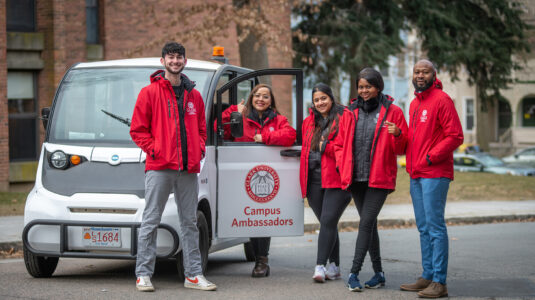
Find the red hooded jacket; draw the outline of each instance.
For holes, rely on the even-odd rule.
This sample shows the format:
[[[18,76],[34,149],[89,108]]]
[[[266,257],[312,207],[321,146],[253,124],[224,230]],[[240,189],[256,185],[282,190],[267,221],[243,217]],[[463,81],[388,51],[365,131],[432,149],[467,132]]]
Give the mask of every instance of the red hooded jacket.
[[[395,190],[397,172],[397,162],[396,155],[401,155],[405,153],[408,129],[402,110],[397,106],[391,103],[395,100],[385,94],[380,94],[379,105],[381,106],[375,132],[370,155],[370,167],[368,187]],[[342,188],[347,189],[353,182],[353,171],[354,161],[353,152],[355,131],[358,120],[359,108],[355,105],[350,105],[350,109],[352,113],[352,118],[344,119],[345,123],[341,124],[339,137],[335,141],[335,148],[337,160],[337,167],[341,175]],[[385,121],[393,122],[401,130],[401,134],[397,137],[389,133]],[[350,101],[356,104],[355,99]]]
[[[340,175],[337,171],[336,167],[335,150],[334,141],[340,134],[342,124],[347,123],[352,119],[351,112],[342,106],[336,106],[340,108],[338,112],[339,116],[338,121],[339,125],[333,122],[329,136],[327,138],[324,151],[321,156],[321,174],[322,188],[342,188]],[[302,128],[302,147],[300,163],[300,182],[303,199],[306,196],[308,180],[309,162],[309,157],[312,139],[315,127],[314,114],[310,108],[310,115],[303,121]],[[332,129],[338,126],[338,129],[334,130]]]
[[[140,92],[134,110],[130,130],[130,134],[134,142],[147,154],[145,170],[162,170],[167,169],[182,170],[184,166],[181,148],[180,124],[179,113],[176,98],[170,82],[164,78],[164,71],[160,70],[150,75],[151,84],[145,87]],[[205,152],[206,130],[205,108],[202,97],[198,91],[194,88],[195,84],[182,73],[181,78],[185,85],[183,105],[187,144],[187,167],[189,173],[200,173],[200,162]]]
[[[426,90],[419,93],[415,92],[416,97],[412,101],[410,105],[410,124],[408,134],[408,141],[406,161],[406,170],[409,174],[411,178],[432,178],[445,177],[453,180],[453,152],[457,147],[463,143],[463,133],[461,124],[454,104],[452,100],[446,93],[442,91],[442,84],[437,78],[432,86]]]
[[[224,125],[224,139],[239,142],[254,142],[254,136],[258,133],[262,135],[262,140],[265,145],[290,146],[294,144],[296,139],[296,131],[289,123],[286,117],[272,110],[265,120],[263,126],[258,122],[250,118],[245,117],[243,121],[243,136],[239,138],[232,137],[230,130],[230,125]],[[237,105],[233,105],[222,112],[222,122],[226,123],[230,122],[230,117],[231,113],[237,111]],[[217,121],[213,126],[217,127]]]

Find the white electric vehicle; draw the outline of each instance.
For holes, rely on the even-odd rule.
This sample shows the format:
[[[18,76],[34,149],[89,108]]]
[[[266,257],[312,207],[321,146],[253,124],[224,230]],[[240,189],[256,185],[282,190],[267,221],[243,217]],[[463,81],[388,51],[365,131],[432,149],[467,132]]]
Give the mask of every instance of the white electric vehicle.
[[[34,187],[28,195],[24,217],[23,245],[25,266],[33,277],[50,277],[55,270],[60,257],[135,259],[137,251],[137,235],[144,207],[144,185],[145,153],[133,143],[129,134],[129,125],[139,90],[150,83],[149,76],[155,71],[163,68],[158,57],[81,63],[69,68],[58,87],[51,107],[42,109],[42,118],[46,131]],[[247,260],[254,260],[248,237],[303,235],[303,202],[299,188],[300,131],[302,119],[302,71],[298,69],[269,69],[255,71],[227,64],[189,59],[183,72],[195,83],[205,102],[207,129],[206,156],[201,163],[201,171],[198,176],[199,186],[198,211],[199,244],[205,271],[209,253],[244,243]],[[227,107],[246,97],[262,76],[286,76],[295,79],[296,107],[298,140],[293,147],[274,147],[252,143],[239,143],[223,140],[223,126],[220,113]],[[174,199],[171,193],[165,208],[157,236],[157,258],[176,259],[179,276],[183,276],[180,239],[178,233],[180,229]],[[234,133],[239,134],[239,124],[231,124]]]

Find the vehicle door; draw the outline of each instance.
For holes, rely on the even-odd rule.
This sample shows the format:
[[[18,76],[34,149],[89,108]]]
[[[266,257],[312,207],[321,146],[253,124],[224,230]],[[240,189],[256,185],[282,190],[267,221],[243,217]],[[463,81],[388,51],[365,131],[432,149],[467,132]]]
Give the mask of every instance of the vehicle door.
[[[217,156],[217,238],[241,237],[295,236],[303,234],[304,226],[304,202],[300,192],[299,171],[301,140],[301,125],[303,117],[302,105],[303,101],[303,74],[301,69],[267,69],[248,73],[232,80],[217,90],[216,152]],[[247,143],[224,140],[224,134],[222,118],[222,94],[241,86],[243,90],[250,83],[251,87],[259,82],[257,78],[261,76],[276,76],[295,77],[297,140],[294,146],[289,147],[269,146],[259,143]],[[231,94],[231,104],[235,104],[243,98],[238,99],[238,93]]]

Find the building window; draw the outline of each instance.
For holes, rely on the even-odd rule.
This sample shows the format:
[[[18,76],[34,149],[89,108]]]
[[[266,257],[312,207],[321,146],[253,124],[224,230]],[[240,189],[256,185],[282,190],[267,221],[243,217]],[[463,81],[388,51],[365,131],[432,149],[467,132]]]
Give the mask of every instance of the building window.
[[[9,153],[10,161],[25,161],[37,159],[38,136],[37,119],[37,107],[36,103],[35,74],[32,72],[7,72],[7,85],[9,121]]]
[[[468,131],[472,131],[474,127],[474,115],[475,117],[474,110],[474,99],[470,98],[466,98],[468,99],[465,99],[465,130]]]
[[[99,23],[98,4],[98,0],[86,0],[86,44],[99,44]]]
[[[6,6],[6,13],[7,19],[6,30],[9,32],[35,32],[35,0],[8,0]]]
[[[535,98],[525,98],[522,102],[522,126],[527,127],[535,127]]]

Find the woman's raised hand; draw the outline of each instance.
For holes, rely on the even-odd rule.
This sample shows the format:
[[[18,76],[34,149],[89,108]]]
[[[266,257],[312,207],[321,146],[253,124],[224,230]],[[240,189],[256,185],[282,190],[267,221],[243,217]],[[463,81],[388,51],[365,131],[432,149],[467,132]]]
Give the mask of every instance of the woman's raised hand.
[[[243,112],[245,108],[245,101],[243,98],[240,103],[237,106],[237,111],[241,114],[243,114]]]

